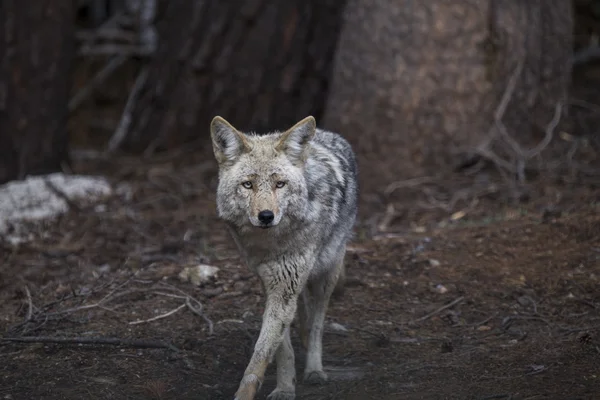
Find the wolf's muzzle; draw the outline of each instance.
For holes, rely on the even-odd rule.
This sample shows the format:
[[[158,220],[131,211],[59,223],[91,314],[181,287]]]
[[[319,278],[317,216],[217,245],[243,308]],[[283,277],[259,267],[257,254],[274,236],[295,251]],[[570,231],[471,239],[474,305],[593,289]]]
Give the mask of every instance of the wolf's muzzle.
[[[273,212],[270,210],[262,210],[264,211],[260,211],[258,215],[258,219],[262,225],[263,224],[266,228],[270,223],[272,223],[275,217]]]

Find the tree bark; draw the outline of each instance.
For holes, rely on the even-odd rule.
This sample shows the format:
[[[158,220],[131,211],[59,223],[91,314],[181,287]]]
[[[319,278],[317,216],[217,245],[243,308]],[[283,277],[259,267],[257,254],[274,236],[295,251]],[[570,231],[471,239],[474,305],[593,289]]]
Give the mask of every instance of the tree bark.
[[[74,30],[75,2],[71,0],[35,0],[29,1],[1,0],[0,8],[0,184],[15,179],[21,179],[31,174],[40,174],[60,170],[63,163],[68,162],[67,108],[71,75],[71,65],[74,48]]]
[[[261,130],[284,129],[310,114],[318,118],[324,108],[332,61],[345,0],[288,0],[203,1],[169,0],[164,20],[158,26],[160,41],[158,53],[149,66],[148,83],[142,93],[133,116],[134,125],[126,140],[124,148],[135,151],[171,148],[196,139],[204,140],[209,149],[209,122],[216,115],[221,115],[242,130]]]
[[[494,116],[508,83],[518,66],[523,66],[503,120],[509,131],[516,139],[525,142],[539,139],[539,126],[545,126],[552,119],[556,103],[565,98],[570,76],[572,29],[572,8],[570,0],[434,0],[426,1],[398,0],[394,1],[350,0],[346,9],[324,121],[324,127],[344,133],[358,151],[362,188],[367,191],[378,192],[391,182],[420,175],[429,175],[455,166],[465,158],[461,156],[483,143],[494,124]]]

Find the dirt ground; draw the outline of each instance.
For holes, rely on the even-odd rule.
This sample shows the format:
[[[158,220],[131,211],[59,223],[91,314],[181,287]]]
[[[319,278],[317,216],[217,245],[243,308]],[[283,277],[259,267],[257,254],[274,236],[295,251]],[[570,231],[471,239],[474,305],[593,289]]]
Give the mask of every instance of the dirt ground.
[[[298,399],[600,399],[600,190],[564,181],[561,185],[545,186],[529,202],[513,203],[483,196],[451,209],[425,207],[408,194],[423,191],[412,186],[394,207],[364,207],[347,259],[348,278],[345,293],[331,302],[324,339],[324,360],[331,379],[325,386],[298,385]],[[263,300],[258,280],[243,266],[214,209],[215,169],[213,162],[183,161],[185,155],[173,154],[142,163],[134,158],[80,162],[74,168],[79,173],[105,173],[121,190],[104,204],[75,209],[57,221],[32,226],[34,240],[18,247],[0,246],[0,399],[232,399],[260,329]],[[221,268],[216,278],[198,286],[177,277],[184,267],[203,263]],[[274,370],[272,366],[258,398],[264,399],[274,386]],[[302,371],[305,355],[293,330],[298,372]],[[44,343],[47,338],[75,338],[96,343]],[[32,343],[19,343],[6,338],[35,337]],[[99,343],[109,338],[122,344]]]

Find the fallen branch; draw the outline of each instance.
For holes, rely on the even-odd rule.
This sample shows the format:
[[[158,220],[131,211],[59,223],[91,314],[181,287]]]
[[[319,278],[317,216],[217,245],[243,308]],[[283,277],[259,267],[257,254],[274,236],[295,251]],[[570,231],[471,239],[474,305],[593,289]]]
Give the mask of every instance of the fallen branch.
[[[74,313],[80,311],[95,308],[107,309],[103,306],[108,302],[120,297],[136,292],[147,291],[134,289],[117,293],[117,291],[124,287],[127,284],[138,274],[135,272],[126,280],[119,285],[98,301],[92,304],[87,304],[74,307],[49,313],[45,312],[47,310],[60,302],[78,297],[76,294],[69,295],[59,300],[51,302],[42,306],[37,312],[33,312],[31,318],[9,328],[8,332],[14,334],[23,328],[23,332],[28,331],[27,326],[34,323],[41,323],[34,329],[36,329],[44,325],[47,321],[63,318],[65,315]]]
[[[503,399],[508,399],[508,400],[512,399],[512,395],[509,393],[505,393],[507,394],[495,394],[483,397],[478,400],[484,400]]]
[[[394,182],[390,184],[386,187],[384,191],[385,195],[389,195],[395,191],[395,190],[417,186],[434,181],[434,177],[427,176],[423,177],[418,177],[400,181]]]
[[[28,310],[26,315],[25,322],[27,322],[31,320],[33,316],[33,306],[32,297],[30,291],[27,286],[24,287],[26,294],[27,298]]]
[[[149,319],[139,320],[129,322],[130,326],[154,321],[166,318],[187,307],[194,314],[202,318],[208,325],[208,335],[214,335],[214,324],[203,312],[203,306],[201,302],[178,288],[165,282],[159,282],[158,286],[169,290],[176,293],[170,293],[166,291],[157,291],[156,287],[138,288],[123,290],[123,288],[137,276],[137,271],[127,279],[115,287],[100,299],[94,303],[88,304],[84,304],[52,312],[45,312],[51,307],[58,302],[56,301],[43,306],[38,310],[34,306],[28,288],[24,288],[27,298],[27,303],[29,307],[25,320],[17,325],[9,329],[12,335],[17,335],[17,330],[26,327],[30,324],[41,323],[35,329],[49,321],[63,318],[67,315],[82,311],[96,308],[109,311],[115,311],[107,307],[108,303],[125,296],[136,293],[149,293],[183,300],[183,303],[176,308],[163,314],[155,316]],[[76,297],[76,295],[70,297]]]
[[[178,348],[171,344],[166,342],[141,339],[133,339],[94,337],[59,337],[37,336],[30,336],[28,337],[10,337],[0,338],[0,342],[42,343],[71,344],[90,344],[111,345],[138,348],[164,348],[179,352]]]
[[[411,323],[421,322],[426,320],[440,313],[445,310],[450,308],[464,301],[464,297],[462,296],[445,305],[426,315],[415,320],[411,321]]]
[[[168,312],[148,319],[142,320],[138,320],[129,322],[130,325],[132,325],[144,323],[151,322],[168,317],[174,314],[187,306],[186,305],[185,303],[178,307]]]
[[[208,325],[209,329],[209,333],[208,331],[209,336],[212,336],[214,332],[214,326],[212,321],[202,313],[202,305],[196,300],[190,297],[186,297],[186,305],[193,313],[202,318],[203,318]],[[197,307],[192,304],[192,300],[201,306]]]
[[[185,305],[195,314],[205,320],[208,325],[209,329],[209,335],[212,336],[214,332],[214,326],[213,322],[209,318],[204,315],[203,311],[203,307],[202,303],[184,291],[176,287],[165,282],[160,282],[161,285],[171,290],[173,290],[181,294],[181,296],[171,294],[167,293],[155,292],[156,294],[169,296],[170,297],[176,297],[185,299]]]

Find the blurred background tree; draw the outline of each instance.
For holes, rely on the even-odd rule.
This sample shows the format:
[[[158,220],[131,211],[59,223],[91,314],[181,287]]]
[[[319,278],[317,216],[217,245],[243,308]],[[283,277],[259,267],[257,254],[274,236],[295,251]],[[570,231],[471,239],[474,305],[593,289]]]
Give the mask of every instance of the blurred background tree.
[[[40,174],[60,170],[68,161],[67,107],[72,76],[72,63],[75,47],[75,3],[71,0],[34,0],[26,2],[14,0],[2,0],[0,4],[0,184],[13,179],[20,179],[30,174]]]
[[[0,45],[3,78],[22,70],[30,86],[13,80],[7,87],[31,87],[23,97],[0,90],[0,142],[6,154],[2,159],[4,181],[47,170],[57,169],[68,160],[65,147],[67,130],[72,148],[101,149],[105,155],[117,152],[152,154],[189,145],[208,159],[212,158],[207,126],[213,115],[220,114],[243,130],[283,129],[311,113],[322,127],[335,130],[349,138],[359,155],[363,193],[374,198],[390,192],[406,179],[492,166],[517,183],[524,183],[544,160],[540,153],[550,151],[564,159],[573,155],[562,147],[555,149],[553,144],[564,129],[574,135],[590,124],[591,107],[575,105],[568,95],[579,75],[572,75],[572,67],[585,71],[597,57],[598,0],[468,0],[394,1],[350,0],[300,1],[246,0],[235,2],[208,0],[77,0],[76,11],[58,7],[64,20],[50,17],[37,25],[33,12],[7,0],[0,6],[6,34],[16,27],[9,20],[19,14],[30,31],[43,33],[47,61],[33,64],[30,58],[19,59],[25,70],[3,55],[11,53],[8,40],[2,37]],[[59,143],[45,148],[53,157],[30,157],[31,146],[17,146],[15,141],[43,143]],[[52,110],[53,120],[42,125],[38,110]],[[585,91],[585,102],[598,102],[599,90]],[[70,99],[56,89],[73,82]],[[76,58],[69,49],[74,37],[78,42]],[[11,159],[28,160],[19,170]],[[24,41],[18,50],[24,54],[31,45]],[[54,89],[45,87],[52,71]],[[71,114],[67,126],[64,121],[67,110]],[[23,121],[29,133],[21,135]],[[586,122],[572,128],[573,120]],[[15,110],[25,110],[22,119]]]
[[[264,130],[285,126],[302,115],[314,114],[318,117],[322,112],[327,96],[330,71],[345,1],[333,0],[291,0],[287,1],[255,0],[237,2],[173,0],[165,4],[164,17],[159,26],[160,46],[148,66],[148,80],[133,113],[133,127],[125,142],[127,149],[152,151],[158,148],[171,148],[199,138],[206,138],[206,127],[215,115],[223,115],[241,129]]]
[[[438,171],[471,162],[470,152],[489,157],[492,151],[503,151],[505,157],[515,153],[513,148],[500,148],[501,141],[492,141],[493,136],[502,136],[495,125],[501,122],[516,141],[532,145],[541,140],[546,126],[553,118],[557,104],[565,102],[570,78],[573,21],[570,2],[566,0],[484,0],[453,1],[437,0],[422,2],[410,0],[396,1],[350,0],[345,13],[345,26],[340,39],[324,123],[328,127],[343,133],[352,139],[363,166],[363,187],[376,190],[369,184],[434,174]]]

